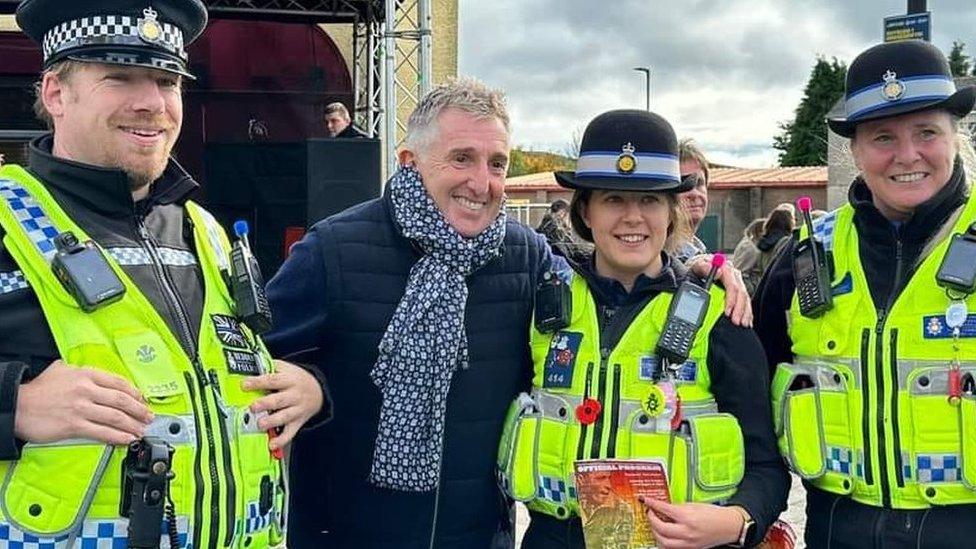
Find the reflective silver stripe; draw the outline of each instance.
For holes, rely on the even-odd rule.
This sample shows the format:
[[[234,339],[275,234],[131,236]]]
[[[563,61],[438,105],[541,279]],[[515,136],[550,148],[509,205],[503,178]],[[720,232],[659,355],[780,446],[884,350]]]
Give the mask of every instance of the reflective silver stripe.
[[[114,247],[112,248],[106,248],[106,252],[120,265],[127,266],[152,265],[152,259],[148,251],[140,247]],[[172,266],[191,266],[197,264],[196,257],[189,251],[166,247],[159,247],[158,252],[163,265]]]
[[[173,445],[196,445],[196,426],[192,415],[179,416],[171,415],[156,415],[153,421],[146,428],[146,436],[152,436],[160,438]],[[88,445],[103,446],[105,443],[91,439],[72,438],[48,443],[31,443],[30,446],[39,447],[82,446]]]
[[[10,272],[0,272],[0,295],[20,290],[29,288],[29,284],[26,280],[22,271],[18,270]]]
[[[850,369],[851,373],[850,381],[853,385],[853,389],[860,390],[862,385],[860,364],[860,360],[837,358],[826,359],[817,357],[801,356],[796,356],[792,365],[794,371],[809,375],[822,390],[844,391],[844,379],[837,370],[837,366],[845,366]],[[835,373],[841,377],[836,377]]]
[[[543,418],[563,422],[575,422],[575,410],[583,401],[582,397],[577,395],[558,395],[534,388],[532,397]],[[619,407],[618,428],[644,432],[657,432],[661,430],[653,420],[643,424],[639,423],[639,416],[630,417],[633,413],[642,409],[641,401],[628,399],[621,399]],[[681,413],[684,418],[717,412],[717,403],[712,399],[699,401],[682,402]],[[610,413],[605,408],[603,413]]]
[[[640,176],[649,177],[656,177],[680,182],[680,171],[677,156],[665,155],[633,153],[637,165],[632,173],[621,173],[617,168],[617,163],[620,153],[600,152],[582,153],[577,163],[576,176],[620,177],[624,178]]]
[[[948,395],[950,362],[946,360],[898,360],[899,389],[908,390],[911,395]],[[971,374],[976,377],[976,362],[968,361],[960,361],[961,375]],[[914,379],[908,381],[913,372],[918,372]]]
[[[956,89],[952,80],[941,76],[928,76],[899,79],[905,88],[903,94],[896,100],[887,100],[881,92],[885,84],[882,82],[858,91],[848,97],[845,103],[848,121],[882,107],[932,99],[944,99],[955,93]]]

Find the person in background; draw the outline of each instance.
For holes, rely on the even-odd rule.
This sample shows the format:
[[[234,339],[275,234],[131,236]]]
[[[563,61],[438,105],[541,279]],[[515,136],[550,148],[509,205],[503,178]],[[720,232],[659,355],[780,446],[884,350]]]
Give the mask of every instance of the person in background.
[[[324,110],[324,119],[329,136],[333,138],[364,138],[367,136],[361,132],[352,124],[350,115],[344,104],[340,102],[334,102],[327,105]]]
[[[760,264],[761,252],[756,245],[760,238],[766,218],[759,218],[752,221],[745,229],[742,237],[734,249],[732,259],[733,265],[742,272],[743,280],[750,295],[752,295],[762,276],[762,269]]]
[[[688,139],[682,139],[678,144],[680,163],[681,177],[687,190],[679,194],[679,200],[688,217],[692,233],[677,251],[676,259],[685,262],[696,256],[707,253],[707,247],[695,234],[706,215],[708,208],[709,163],[703,152],[694,140]]]
[[[569,222],[569,203],[562,199],[556,199],[550,206],[550,210],[543,217],[536,230],[545,237],[553,252],[574,261],[578,260],[589,251],[588,247],[577,241]]]
[[[787,208],[781,205],[772,211],[764,223],[762,236],[756,243],[756,247],[760,252],[759,262],[756,267],[762,274],[766,271],[776,258],[788,245],[791,239],[795,223],[793,207]]]

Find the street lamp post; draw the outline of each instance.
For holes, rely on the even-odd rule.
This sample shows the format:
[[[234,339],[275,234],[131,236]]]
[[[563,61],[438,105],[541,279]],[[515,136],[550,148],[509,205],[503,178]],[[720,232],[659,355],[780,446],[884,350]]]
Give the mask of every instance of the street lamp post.
[[[643,72],[645,76],[645,81],[646,85],[645,92],[645,110],[650,111],[650,67],[635,67],[634,70],[639,72]]]

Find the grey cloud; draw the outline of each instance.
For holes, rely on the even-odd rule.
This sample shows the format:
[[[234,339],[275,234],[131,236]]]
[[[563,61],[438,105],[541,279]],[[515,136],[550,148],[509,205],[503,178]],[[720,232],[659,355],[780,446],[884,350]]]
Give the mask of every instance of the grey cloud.
[[[784,98],[799,97],[817,55],[835,56],[848,63],[857,52],[881,40],[881,17],[905,10],[904,0],[857,2],[838,0],[813,3],[803,0],[728,0],[666,1],[628,0],[597,2],[590,0],[461,0],[461,72],[479,77],[506,90],[513,109],[523,120],[515,119],[515,143],[566,143],[574,128],[598,113],[611,108],[643,106],[643,77],[631,69],[638,65],[652,66],[652,107],[669,117],[677,128],[708,128],[712,145],[733,154],[754,158],[757,148],[770,148],[776,121],[790,119],[797,104]],[[966,40],[970,54],[976,53],[976,11],[971,0],[932,0],[934,43],[946,49],[956,38]],[[755,98],[753,104],[738,100],[743,96]],[[757,142],[756,134],[766,135],[765,142]],[[735,130],[749,124],[748,132]]]

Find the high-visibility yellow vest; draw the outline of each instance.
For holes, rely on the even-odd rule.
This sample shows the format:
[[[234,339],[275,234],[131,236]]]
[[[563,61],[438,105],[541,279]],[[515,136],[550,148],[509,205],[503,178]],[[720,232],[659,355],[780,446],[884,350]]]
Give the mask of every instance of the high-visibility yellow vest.
[[[976,373],[976,295],[965,299],[970,313],[953,350],[954,340],[944,317],[951,300],[934,278],[951,239],[944,239],[917,267],[900,295],[885,309],[876,311],[860,260],[858,236],[853,221],[854,209],[847,205],[815,222],[815,233],[834,257],[833,308],[817,320],[801,316],[795,294],[789,313],[789,333],[793,343],[794,364],[779,364],[773,382],[773,406],[779,446],[793,470],[822,490],[849,496],[863,504],[903,509],[976,502],[976,395],[967,390],[959,404],[948,402],[950,368],[955,356],[960,360],[960,375],[966,380]],[[953,230],[961,233],[976,220],[976,198],[970,198]],[[891,261],[904,261],[898,253]]]
[[[526,503],[529,509],[565,519],[579,514],[574,478],[574,463],[578,460],[603,458],[660,460],[665,464],[672,501],[719,501],[731,497],[743,476],[745,460],[742,432],[734,415],[718,412],[711,390],[707,362],[709,332],[723,311],[725,293],[713,287],[705,320],[695,339],[688,361],[681,368],[675,382],[686,424],[676,432],[670,428],[670,421],[649,413],[648,398],[660,394],[652,377],[659,363],[654,353],[673,295],[662,292],[639,312],[614,349],[601,349],[597,307],[583,277],[572,276],[572,317],[570,327],[546,335],[531,328],[531,344],[534,366],[533,393],[520,395],[510,408],[499,451],[498,465],[503,487],[512,498]],[[601,401],[602,410],[594,423],[583,425],[574,411],[587,397]]]
[[[4,245],[21,269],[40,302],[62,359],[72,365],[96,368],[124,378],[143,394],[156,418],[146,432],[174,446],[170,492],[181,547],[266,547],[282,541],[286,497],[281,465],[269,455],[267,434],[257,429],[257,418],[246,408],[262,394],[241,390],[243,375],[272,367],[272,362],[261,340],[234,318],[233,302],[221,273],[228,269],[230,244],[216,220],[191,201],[185,206],[194,228],[194,243],[206,290],[196,356],[188,356],[163,319],[109,253],[103,254],[126,288],[121,300],[86,314],[56,278],[49,264],[55,250],[51,240],[58,232],[71,231],[83,242],[89,238],[65,213],[42,185],[20,166],[9,165],[0,170],[0,225],[5,230]],[[25,547],[124,546],[129,520],[119,517],[121,466],[127,450],[90,440],[71,439],[49,444],[26,444],[19,460],[0,462],[0,546],[26,540]],[[158,262],[160,250],[147,242],[143,250]],[[162,546],[169,546],[165,527]]]

